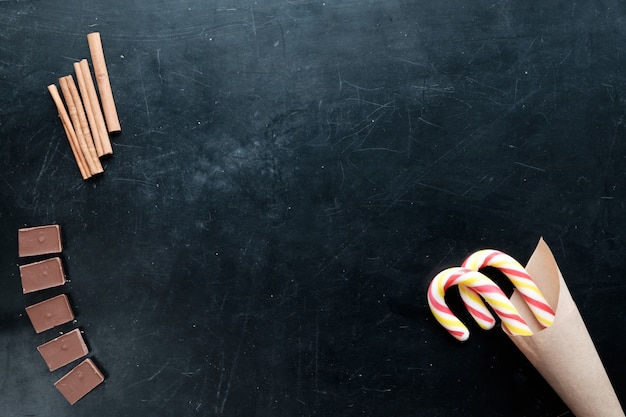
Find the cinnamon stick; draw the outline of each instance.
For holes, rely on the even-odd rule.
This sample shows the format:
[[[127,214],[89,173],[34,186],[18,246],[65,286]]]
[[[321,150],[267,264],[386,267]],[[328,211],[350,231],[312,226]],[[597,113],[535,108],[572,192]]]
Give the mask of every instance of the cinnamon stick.
[[[95,76],[102,104],[102,107],[108,131],[111,133],[121,131],[120,125],[112,92],[104,55],[100,36],[100,32],[92,32],[87,37]]]
[[[97,154],[86,117],[84,108],[76,85],[72,76],[70,75],[65,77],[76,109],[80,125],[87,147],[88,154],[85,155],[86,160],[90,161],[93,165],[92,174],[98,174],[103,172],[103,169]]]
[[[63,125],[64,129],[68,137],[70,136],[73,138],[70,144],[81,173],[83,180],[89,179],[92,175],[88,167],[87,163],[81,150],[75,132],[72,127],[70,127]]]
[[[68,111],[73,124],[80,148],[85,159],[90,172],[93,175],[104,172],[95,151],[82,105],[75,84],[71,75],[59,78],[60,87],[68,107]],[[90,147],[88,141],[92,142]]]
[[[103,153],[97,156],[111,155],[113,152],[111,144],[100,104],[92,76],[89,68],[89,64],[87,60],[83,59],[79,63],[83,76],[91,105],[92,110],[94,114],[96,125],[102,148]]]
[[[82,102],[87,119],[93,141],[96,151],[98,157],[103,154],[102,144],[100,138],[99,131],[98,131],[92,106],[83,73],[79,63],[75,62],[73,65],[74,68],[79,91]]]
[[[79,145],[72,123],[60,96],[56,84],[52,84],[48,86],[48,90],[55,104],[64,129],[72,152],[82,177],[84,180],[88,179],[91,175],[81,151]]]

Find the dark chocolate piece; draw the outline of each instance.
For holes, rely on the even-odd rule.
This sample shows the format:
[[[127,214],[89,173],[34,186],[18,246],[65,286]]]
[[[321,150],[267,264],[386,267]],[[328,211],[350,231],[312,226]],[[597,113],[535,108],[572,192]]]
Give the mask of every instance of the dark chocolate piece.
[[[26,307],[26,311],[36,332],[39,333],[57,326],[71,321],[74,319],[74,315],[71,309],[68,298],[65,294],[61,294],[52,298],[48,299],[36,304]]]
[[[91,359],[86,359],[55,383],[55,387],[57,388],[70,404],[74,404],[80,399],[87,394],[104,381],[104,376],[95,365]]]
[[[41,255],[54,253],[58,253],[62,251],[62,245],[59,225],[48,225],[29,228],[23,228],[18,230],[18,253],[20,257]]]
[[[88,349],[86,345],[79,329],[76,329],[36,347],[45,361],[50,371],[54,371],[84,356],[88,353]]]
[[[42,261],[22,265],[19,267],[22,285],[24,294],[63,285],[66,281],[60,257],[56,257]]]

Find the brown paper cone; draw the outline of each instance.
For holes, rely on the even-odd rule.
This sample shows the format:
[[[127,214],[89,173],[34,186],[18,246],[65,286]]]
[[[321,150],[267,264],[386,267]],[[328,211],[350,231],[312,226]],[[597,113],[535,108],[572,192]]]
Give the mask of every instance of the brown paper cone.
[[[625,417],[622,409],[576,305],[573,300],[548,245],[541,238],[526,267],[527,271],[544,295],[551,306],[555,309],[556,315],[552,326],[542,330],[520,295],[516,292],[510,298],[536,334],[530,336],[509,336],[516,345],[547,381],[577,417]]]

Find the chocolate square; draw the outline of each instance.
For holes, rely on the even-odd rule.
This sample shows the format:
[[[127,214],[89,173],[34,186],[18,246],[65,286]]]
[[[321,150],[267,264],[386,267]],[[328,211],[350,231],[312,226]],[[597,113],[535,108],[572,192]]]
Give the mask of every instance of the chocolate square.
[[[62,294],[33,305],[26,307],[26,311],[36,332],[39,333],[57,326],[71,321],[74,319],[74,315],[71,309],[68,298],[65,294]]]
[[[104,381],[104,377],[91,359],[87,359],[78,365],[54,384],[57,388],[70,404],[74,404],[97,386]]]
[[[62,251],[62,245],[59,225],[47,225],[35,227],[18,229],[18,253],[20,257],[34,256],[54,253],[58,253]]]
[[[23,265],[19,267],[23,291],[24,294],[58,286],[64,285],[66,281],[60,257],[55,257],[46,260]]]
[[[88,349],[86,345],[79,329],[76,329],[36,347],[44,359],[51,372],[58,369],[84,356],[88,353]]]

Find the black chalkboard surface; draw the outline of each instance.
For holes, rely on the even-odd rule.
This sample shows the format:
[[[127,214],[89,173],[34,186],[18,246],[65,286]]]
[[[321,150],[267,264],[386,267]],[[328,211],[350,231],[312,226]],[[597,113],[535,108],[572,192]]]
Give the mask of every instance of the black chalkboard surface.
[[[626,9],[622,2],[305,0],[283,1],[13,1],[0,1],[0,245],[0,414],[8,416],[453,416],[567,416],[569,410],[499,329],[486,332],[471,326],[472,338],[463,344],[451,338],[430,315],[425,292],[433,275],[482,247],[498,248],[525,262],[542,235],[551,247],[621,401],[626,399],[626,369],[623,361],[626,284],[625,225],[626,135],[625,127]],[[89,56],[86,34],[100,31],[122,131],[112,137],[114,155],[103,160],[104,174],[82,181],[46,86],[73,72],[72,63]],[[61,255],[69,282],[60,289],[22,295],[17,258],[17,228],[60,224],[64,247]],[[53,386],[72,366],[50,372],[35,348],[61,332],[80,327],[93,359],[107,380],[71,407]],[[23,308],[58,291],[68,294],[77,322],[48,333],[35,334]]]

